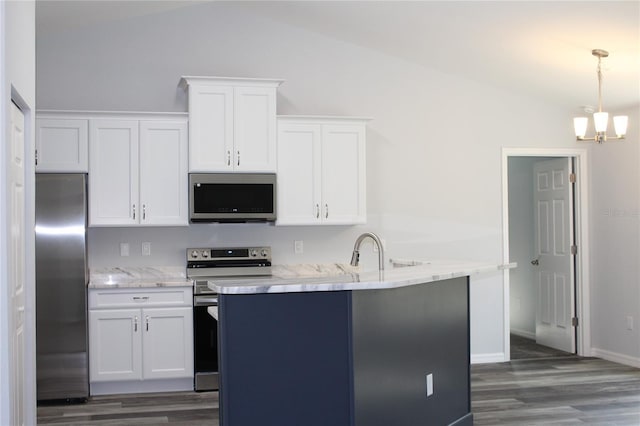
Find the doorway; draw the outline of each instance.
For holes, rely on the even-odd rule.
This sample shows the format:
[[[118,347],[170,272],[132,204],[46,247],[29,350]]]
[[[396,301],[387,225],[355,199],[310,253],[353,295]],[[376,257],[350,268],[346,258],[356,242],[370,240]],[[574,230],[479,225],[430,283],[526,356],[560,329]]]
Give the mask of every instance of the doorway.
[[[586,355],[590,344],[588,304],[588,273],[585,261],[588,257],[587,176],[587,150],[504,148],[503,153],[503,232],[504,262],[517,262],[518,267],[510,272],[505,280],[505,359],[531,357],[559,356],[566,354]],[[555,190],[558,182],[567,182],[571,172],[575,173],[576,183],[570,186],[575,192],[562,194],[554,193],[552,199],[540,199],[539,184],[549,176],[557,175],[560,179],[552,185]],[[560,245],[561,249],[552,249],[553,254],[560,252],[565,256],[549,256],[546,234]],[[562,211],[566,220],[555,224],[547,221],[558,221]],[[549,215],[539,213],[551,205]],[[545,346],[552,346],[565,352],[560,352],[554,349],[547,350]],[[562,178],[562,164],[567,171],[566,176]],[[540,172],[551,166],[547,176]],[[563,225],[566,232],[557,232]],[[536,340],[544,346],[536,345]],[[572,246],[576,252],[571,254]],[[512,339],[515,344],[512,351]]]

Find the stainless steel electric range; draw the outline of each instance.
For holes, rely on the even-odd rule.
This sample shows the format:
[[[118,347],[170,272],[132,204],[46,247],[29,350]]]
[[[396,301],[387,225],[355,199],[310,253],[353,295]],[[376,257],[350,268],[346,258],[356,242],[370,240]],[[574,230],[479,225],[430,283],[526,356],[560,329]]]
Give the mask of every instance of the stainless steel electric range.
[[[233,248],[190,248],[186,250],[187,265],[186,276],[195,281],[194,290],[194,387],[195,391],[215,390],[219,389],[218,366],[218,356],[217,321],[207,313],[207,308],[211,306],[217,306],[217,294],[209,288],[207,282],[211,280],[220,280],[234,278],[262,277],[271,275],[271,247],[235,247]]]

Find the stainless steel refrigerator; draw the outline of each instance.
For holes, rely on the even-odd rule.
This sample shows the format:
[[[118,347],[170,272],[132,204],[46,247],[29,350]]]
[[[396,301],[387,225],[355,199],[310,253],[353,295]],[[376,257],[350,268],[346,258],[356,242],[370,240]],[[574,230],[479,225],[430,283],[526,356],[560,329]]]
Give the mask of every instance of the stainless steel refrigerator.
[[[88,276],[86,251],[87,195],[85,174],[36,174],[36,254],[36,340],[37,400],[85,400],[89,397],[87,314],[87,286]]]

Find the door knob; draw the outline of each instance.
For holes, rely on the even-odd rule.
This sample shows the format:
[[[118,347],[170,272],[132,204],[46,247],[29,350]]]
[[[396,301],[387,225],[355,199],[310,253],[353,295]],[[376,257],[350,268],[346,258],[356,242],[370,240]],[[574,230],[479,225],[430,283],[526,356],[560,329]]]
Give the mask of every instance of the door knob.
[[[539,259],[535,259],[531,261],[531,264],[535,266],[538,266],[539,264]]]

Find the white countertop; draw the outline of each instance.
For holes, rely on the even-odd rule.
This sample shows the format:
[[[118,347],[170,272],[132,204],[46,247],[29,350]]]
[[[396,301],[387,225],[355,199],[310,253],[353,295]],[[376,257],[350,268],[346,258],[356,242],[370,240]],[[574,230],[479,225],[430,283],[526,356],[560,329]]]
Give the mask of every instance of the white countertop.
[[[380,271],[367,272],[361,273],[337,267],[340,273],[336,274],[310,275],[294,275],[296,268],[294,264],[286,266],[287,274],[280,274],[275,270],[272,277],[260,277],[248,279],[228,279],[208,282],[209,288],[221,294],[248,294],[302,292],[357,290],[382,289],[388,289],[408,286],[459,277],[495,272],[516,267],[515,263],[505,265],[463,261],[429,261],[395,260],[392,264],[400,266]],[[299,265],[308,271],[310,265]]]
[[[119,267],[101,268],[94,270],[90,270],[89,288],[131,288],[154,287],[188,287],[193,286],[193,281],[186,278],[186,272],[183,266],[177,267]]]
[[[207,306],[207,311],[211,317],[212,316],[214,319],[218,320],[218,306],[209,306],[208,308]]]

